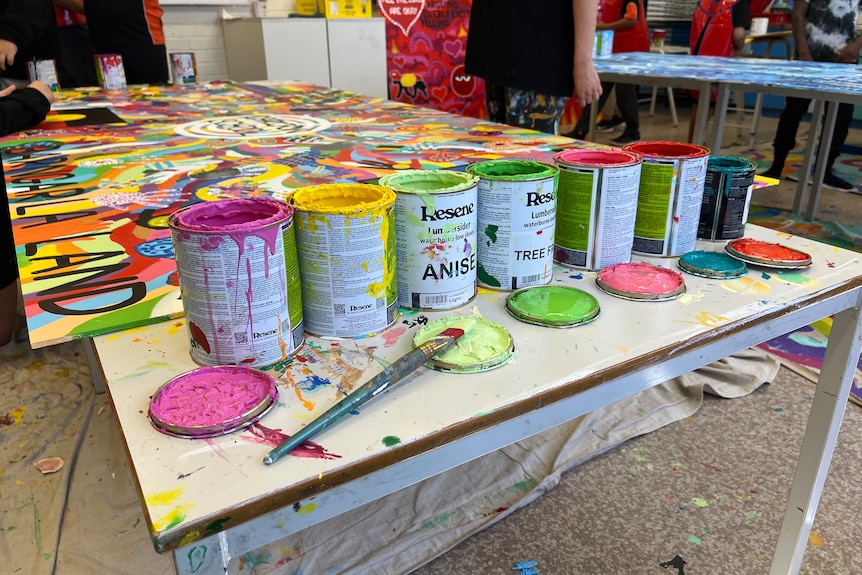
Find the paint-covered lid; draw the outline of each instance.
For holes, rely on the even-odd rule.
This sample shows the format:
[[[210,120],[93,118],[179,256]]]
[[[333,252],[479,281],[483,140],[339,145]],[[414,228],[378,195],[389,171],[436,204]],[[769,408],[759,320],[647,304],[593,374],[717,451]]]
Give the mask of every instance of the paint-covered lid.
[[[482,179],[521,182],[551,178],[559,174],[559,169],[555,166],[536,161],[508,159],[510,160],[494,160],[475,163],[467,166],[466,171]]]
[[[747,267],[745,263],[730,256],[726,253],[701,250],[697,250],[682,255],[677,263],[681,270],[692,275],[714,279],[732,279],[746,275]]]
[[[160,387],[154,394],[150,402],[148,417],[154,427],[162,433],[183,438],[207,438],[222,435],[245,428],[258,420],[275,404],[278,394],[274,379],[269,374],[244,366],[227,365],[201,367],[175,377]]]
[[[809,267],[812,262],[811,256],[804,252],[777,243],[773,243],[747,238],[740,238],[729,242],[725,246],[726,252],[733,257],[751,264],[767,267],[782,269],[801,269]]]
[[[379,180],[379,185],[389,188],[397,193],[430,194],[447,193],[467,190],[478,185],[478,177],[470,173],[447,170],[405,170],[386,175]]]
[[[554,155],[554,159],[560,167],[572,166],[579,167],[597,168],[610,167],[622,167],[637,164],[641,162],[641,158],[638,154],[618,149],[566,149]]]
[[[511,293],[506,300],[506,309],[515,318],[526,323],[550,327],[566,328],[585,324],[593,321],[599,316],[600,310],[599,302],[593,295],[573,287],[554,285],[523,288]]]
[[[684,293],[686,288],[682,275],[674,270],[641,262],[631,262],[612,265],[601,269],[596,278],[597,285],[604,291],[610,294],[624,299],[637,300],[663,301],[673,299]]]
[[[418,346],[449,327],[456,327],[464,330],[464,335],[460,337],[452,347],[429,361],[426,366],[435,370],[457,373],[473,373],[486,371],[503,365],[514,357],[514,343],[510,333],[505,327],[482,317],[470,316],[448,316],[429,323],[417,331],[413,338],[413,346]]]

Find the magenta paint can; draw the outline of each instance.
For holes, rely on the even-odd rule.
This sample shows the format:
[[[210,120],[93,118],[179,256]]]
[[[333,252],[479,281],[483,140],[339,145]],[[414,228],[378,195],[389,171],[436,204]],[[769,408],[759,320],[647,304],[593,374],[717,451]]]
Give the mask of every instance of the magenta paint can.
[[[623,150],[639,154],[643,159],[638,197],[637,213],[632,251],[640,254],[667,257],[680,256],[695,249],[700,218],[700,213],[710,152],[708,148],[694,144],[664,141],[644,141],[623,146]]]
[[[554,241],[554,260],[563,265],[595,271],[607,266],[630,261],[641,171],[641,158],[636,154],[616,149],[573,149],[560,152],[553,157],[560,170],[557,197],[556,223]]]
[[[94,57],[98,81],[101,88],[106,90],[123,89],[127,87],[126,79],[122,57],[120,54],[96,54]]]
[[[180,283],[180,287],[193,360],[200,365],[240,364],[248,366],[266,366],[282,361],[299,349],[304,340],[301,286],[297,257],[292,206],[272,198],[238,198],[199,203],[176,211],[169,218]]]

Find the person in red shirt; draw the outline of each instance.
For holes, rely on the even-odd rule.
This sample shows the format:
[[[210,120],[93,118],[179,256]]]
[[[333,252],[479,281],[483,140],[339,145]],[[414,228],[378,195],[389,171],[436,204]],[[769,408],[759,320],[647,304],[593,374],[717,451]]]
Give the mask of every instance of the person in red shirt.
[[[648,28],[643,0],[604,0],[601,17],[596,26],[597,30],[614,30],[613,53],[619,53],[640,51],[644,52],[649,51],[650,44]],[[598,102],[599,108],[603,107],[613,88],[616,94],[617,106],[626,127],[620,136],[610,141],[611,144],[620,146],[640,140],[637,88],[635,84],[616,84],[602,81],[602,94]],[[591,107],[587,105],[583,110],[573,130],[565,135],[577,139],[584,139],[588,131]]]

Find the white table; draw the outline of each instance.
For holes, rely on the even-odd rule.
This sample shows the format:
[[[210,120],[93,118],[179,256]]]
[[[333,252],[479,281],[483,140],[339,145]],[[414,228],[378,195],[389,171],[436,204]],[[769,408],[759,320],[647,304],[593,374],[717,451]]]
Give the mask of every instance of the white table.
[[[505,293],[484,292],[472,303],[450,313],[478,314],[509,327],[515,341],[516,359],[495,371],[469,375],[451,375],[422,368],[408,381],[362,407],[360,415],[347,418],[315,438],[320,452],[340,455],[339,459],[287,457],[268,468],[260,459],[271,449],[249,430],[210,440],[177,439],[154,430],[145,416],[151,394],[168,379],[194,368],[182,319],[95,338],[95,344],[157,551],[173,551],[178,574],[222,573],[229,559],[502,447],[748,347],[834,314],[833,326],[774,557],[772,574],[798,573],[832,454],[861,348],[862,264],[856,253],[751,225],[746,236],[789,245],[812,254],[813,266],[800,272],[751,269],[745,278],[714,281],[685,274],[687,294],[668,302],[634,302],[606,295],[595,286],[593,273],[557,268],[555,282],[595,293],[603,310],[592,324],[562,331],[515,322],[504,310]],[[279,405],[263,418],[257,435],[280,429],[289,435],[337,400],[336,385],[350,391],[407,350],[421,315],[433,320],[449,313],[407,314],[390,329],[370,339],[333,341],[311,338],[279,378]],[[315,377],[331,381],[314,391],[306,384]],[[397,444],[387,448],[381,438],[397,436]],[[721,243],[702,243],[701,248],[722,249]],[[663,265],[675,266],[675,259],[653,259]],[[298,513],[313,500],[314,513]]]
[[[828,147],[821,147],[814,162],[814,151],[817,146],[817,128],[826,102],[862,104],[862,69],[858,66],[822,62],[792,61],[780,61],[757,58],[728,58],[643,52],[631,52],[595,57],[594,62],[598,73],[604,80],[700,90],[693,142],[707,145],[714,154],[719,154],[730,94],[733,90],[813,99],[815,104],[799,183],[793,209],[798,213],[802,213],[808,185],[806,176],[814,163],[812,187],[804,215],[809,219],[816,219]],[[708,110],[706,91],[716,87],[715,115],[712,132],[707,139]],[[831,106],[824,123],[822,141],[831,141],[838,106]]]

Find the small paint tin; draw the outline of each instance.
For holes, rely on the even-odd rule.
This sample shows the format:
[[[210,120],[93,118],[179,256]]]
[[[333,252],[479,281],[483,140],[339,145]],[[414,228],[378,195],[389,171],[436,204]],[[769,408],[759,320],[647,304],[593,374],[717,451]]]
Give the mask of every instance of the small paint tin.
[[[729,240],[743,237],[748,216],[755,175],[755,164],[742,158],[729,156],[709,157],[699,220],[697,238],[709,240]]]
[[[621,150],[572,149],[560,152],[554,156],[556,164],[560,169],[554,242],[554,261],[567,266],[595,271],[610,265],[630,261],[633,241],[638,198],[638,189],[641,179],[641,159],[639,155]]]
[[[692,275],[713,279],[733,279],[747,275],[747,267],[745,263],[732,257],[726,253],[700,250],[696,250],[682,255],[678,261],[678,265],[681,270]]]
[[[94,57],[98,81],[101,88],[106,90],[123,89],[127,87],[122,57],[120,54],[96,54]]]
[[[725,250],[730,256],[750,264],[779,269],[803,269],[809,267],[812,262],[811,256],[804,252],[776,243],[771,243],[748,238],[740,238],[726,243]]]
[[[393,323],[397,316],[397,297],[394,202],[396,193],[382,186],[366,184],[328,184],[297,189],[290,198],[296,211],[297,245],[305,325],[308,332],[324,337],[362,337],[381,331]]]
[[[600,308],[598,300],[592,295],[582,290],[567,286],[552,285],[525,288],[515,291],[506,298],[506,308],[510,315],[523,322],[547,327],[566,328],[581,325],[592,322],[599,316]]]
[[[624,146],[624,150],[639,154],[643,159],[638,198],[637,215],[634,231],[633,252],[655,256],[676,257],[695,249],[709,155],[709,149],[695,144],[661,141],[635,142]]]
[[[191,52],[173,52],[169,54],[169,58],[171,65],[173,84],[177,86],[197,84],[197,73],[195,55]]]
[[[556,219],[557,184],[559,169],[555,166],[529,160],[494,160],[472,164],[467,167],[467,172],[478,177],[478,263],[477,276],[479,285],[495,289],[511,290],[550,283],[553,276],[554,235]]]
[[[681,274],[667,268],[641,262],[632,262],[613,265],[600,270],[596,278],[596,282],[599,288],[612,295],[625,299],[636,301],[663,301],[673,299],[685,293],[685,284]]]
[[[238,364],[261,366],[277,363],[297,351],[304,341],[302,300],[293,221],[293,211],[290,205],[271,198],[235,198],[199,203],[176,211],[168,217],[179,277],[181,295],[190,341],[192,360],[201,365]]]
[[[175,377],[163,385],[153,394],[148,411],[148,418],[155,429],[168,435],[185,438],[208,438],[222,435],[245,428],[257,421],[272,408],[278,397],[276,383],[269,374],[243,366],[210,366],[198,368]]]
[[[413,343],[416,347],[448,328],[455,327],[462,329],[464,333],[452,347],[430,360],[424,365],[435,370],[456,373],[474,373],[486,371],[502,366],[514,358],[514,343],[510,333],[505,327],[481,317],[471,316],[448,316],[428,323],[414,334]]]
[[[28,73],[30,82],[38,80],[44,82],[52,91],[59,89],[58,75],[56,65],[53,59],[42,60],[34,59],[27,60]]]
[[[478,177],[468,173],[442,170],[405,170],[382,177],[378,184],[395,191],[395,229],[398,275],[398,304],[404,308],[424,310],[444,310],[459,307],[471,301],[476,295],[477,273],[477,193]]]

